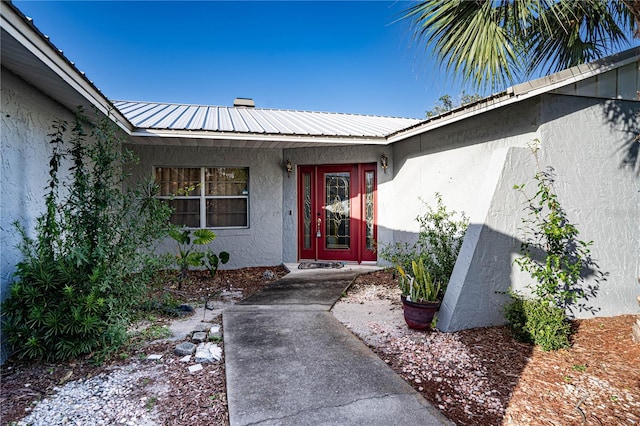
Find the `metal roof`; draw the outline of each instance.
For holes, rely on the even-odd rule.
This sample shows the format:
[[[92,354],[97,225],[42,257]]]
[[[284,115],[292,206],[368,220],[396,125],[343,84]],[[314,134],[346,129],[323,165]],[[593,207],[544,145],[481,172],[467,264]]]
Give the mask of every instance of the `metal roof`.
[[[280,135],[293,136],[315,136],[355,138],[384,138],[390,134],[420,122],[422,120],[417,119],[337,113],[238,107],[208,106],[181,104],[124,101],[113,101],[114,106],[138,129],[149,130],[165,130],[181,132],[209,132],[231,134]]]

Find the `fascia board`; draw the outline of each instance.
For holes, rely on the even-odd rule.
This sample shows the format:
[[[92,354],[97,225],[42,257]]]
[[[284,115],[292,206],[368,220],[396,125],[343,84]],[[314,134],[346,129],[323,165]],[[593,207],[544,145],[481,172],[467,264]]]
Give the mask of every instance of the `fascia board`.
[[[56,49],[37,31],[30,25],[7,4],[3,1],[0,16],[0,22],[3,29],[39,60],[73,89],[106,116],[111,117],[116,124],[129,135],[133,127],[125,117],[83,76],[63,57],[62,52]]]
[[[605,64],[598,64],[595,66],[588,64],[579,65],[575,67],[544,77],[514,86],[512,87],[513,93],[519,96],[526,93],[533,96],[554,90],[567,85],[576,83],[623,66],[636,62],[640,59],[640,48],[636,48],[639,54],[616,62]]]
[[[277,134],[264,134],[229,132],[215,132],[191,131],[187,132],[181,131],[164,130],[142,129],[136,129],[129,134],[133,137],[170,137],[175,138],[198,139],[225,140],[246,140],[272,142],[293,142],[339,144],[349,143],[367,145],[387,145],[387,140],[383,137],[378,138],[364,137],[342,137],[320,136],[304,136]]]
[[[387,142],[391,144],[452,123],[466,119],[479,114],[525,100],[589,78],[629,64],[640,60],[640,47],[633,49],[632,56],[611,62],[596,62],[596,64],[584,64],[535,80],[510,87],[500,95],[474,106],[467,111],[457,112],[419,124],[413,126],[395,133],[387,137]]]

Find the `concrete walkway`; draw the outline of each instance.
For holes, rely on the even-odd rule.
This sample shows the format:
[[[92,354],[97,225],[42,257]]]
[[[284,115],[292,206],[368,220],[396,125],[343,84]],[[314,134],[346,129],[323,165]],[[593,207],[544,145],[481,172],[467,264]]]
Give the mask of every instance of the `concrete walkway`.
[[[229,416],[231,426],[244,425],[380,425],[405,424],[434,425],[451,424],[335,318],[329,311],[351,281],[362,272],[361,268],[347,265],[344,269],[296,271],[277,281],[259,293],[224,311],[223,323]]]

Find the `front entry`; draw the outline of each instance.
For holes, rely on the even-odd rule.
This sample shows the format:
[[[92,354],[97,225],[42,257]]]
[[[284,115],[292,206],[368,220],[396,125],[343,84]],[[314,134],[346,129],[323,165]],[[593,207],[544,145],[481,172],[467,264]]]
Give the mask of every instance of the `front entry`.
[[[298,176],[298,243],[300,260],[333,260],[358,262],[376,260],[375,244],[377,237],[376,214],[376,164],[365,164],[308,166],[300,166]]]

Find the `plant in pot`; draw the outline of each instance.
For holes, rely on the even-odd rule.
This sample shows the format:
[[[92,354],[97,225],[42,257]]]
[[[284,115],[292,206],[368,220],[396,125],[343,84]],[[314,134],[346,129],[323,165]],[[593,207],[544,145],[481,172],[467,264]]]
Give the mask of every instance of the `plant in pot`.
[[[396,266],[399,276],[399,281],[405,321],[410,328],[420,330],[425,330],[430,329],[433,319],[441,304],[441,283],[434,280],[425,268],[423,260],[419,259],[416,263],[414,259],[411,264],[412,268],[412,275],[407,273],[401,265]]]
[[[405,242],[397,242],[384,247],[380,252],[380,257],[395,265],[399,275],[405,318],[407,320],[407,308],[413,312],[416,304],[425,304],[429,302],[434,312],[438,310],[448,284],[459,253],[468,224],[468,219],[463,212],[459,217],[456,212],[449,209],[444,205],[441,194],[435,193],[436,204],[435,208],[425,203],[427,209],[426,213],[415,218],[420,226],[417,241],[412,244]],[[430,329],[431,319],[427,325],[418,326],[407,321],[410,328]],[[410,312],[409,317],[414,315]]]

